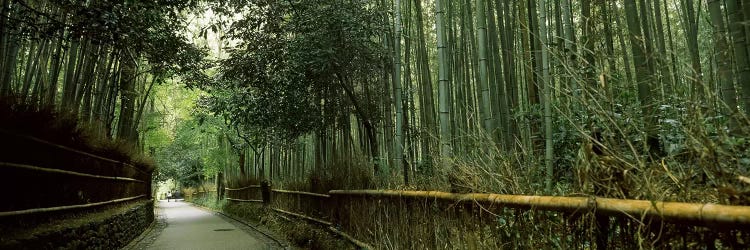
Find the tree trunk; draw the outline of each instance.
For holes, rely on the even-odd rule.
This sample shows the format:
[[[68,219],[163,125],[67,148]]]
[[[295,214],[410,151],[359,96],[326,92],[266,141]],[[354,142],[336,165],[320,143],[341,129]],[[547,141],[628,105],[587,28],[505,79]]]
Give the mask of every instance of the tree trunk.
[[[547,8],[545,0],[539,1],[540,17],[540,30],[539,35],[542,46],[542,64],[543,72],[542,77],[543,95],[545,134],[545,163],[546,169],[545,192],[551,195],[552,187],[552,183],[554,174],[553,163],[554,158],[553,151],[553,139],[551,101],[552,103],[551,92],[552,87],[550,83],[549,64],[549,51],[547,31]]]
[[[638,94],[641,104],[641,109],[644,122],[646,137],[646,141],[649,152],[653,155],[661,155],[660,148],[658,139],[657,116],[654,110],[654,102],[652,97],[651,88],[653,73],[650,67],[647,52],[646,40],[641,29],[640,19],[647,18],[639,15],[635,0],[625,0],[625,8],[628,27],[630,35],[631,49],[635,63],[636,73],[636,78],[638,85]]]
[[[721,10],[721,1],[717,0],[709,0],[708,3],[709,12],[712,24],[714,27],[714,42],[716,48],[713,56],[717,63],[718,71],[718,82],[721,89],[720,95],[727,108],[720,108],[723,110],[728,110],[727,116],[728,118],[728,126],[730,134],[736,134],[738,126],[735,117],[737,109],[736,95],[732,78],[732,73],[730,51],[725,34],[724,16]]]
[[[131,143],[135,143],[133,130],[134,126],[134,114],[136,93],[135,92],[135,83],[136,79],[133,59],[127,56],[121,57],[122,73],[119,83],[121,95],[120,106],[120,113],[117,134],[117,138]]]
[[[63,85],[62,106],[63,109],[69,111],[73,110],[74,106],[73,105],[74,100],[77,86],[77,82],[75,82],[75,75],[77,60],[79,49],[80,44],[77,38],[73,38],[70,43],[70,47],[68,53],[68,59],[66,64],[67,68],[66,67]]]
[[[738,78],[742,89],[742,97],[744,110],[746,115],[750,116],[750,63],[748,60],[748,53],[747,49],[742,47],[747,43],[747,38],[744,31],[744,26],[749,24],[746,23],[740,8],[740,2],[743,0],[726,0],[726,8],[730,24],[729,29],[734,45],[734,57],[736,61],[736,70],[738,74]]]
[[[438,135],[435,118],[435,114],[433,90],[429,58],[427,50],[427,43],[425,37],[423,15],[422,0],[414,0],[418,41],[417,59],[418,71],[420,75],[420,97],[422,97],[420,103],[420,110],[423,115],[421,122],[422,126],[422,148],[423,164],[428,164],[431,159],[433,144],[432,138]]]
[[[441,153],[441,157],[446,158],[451,157],[452,151],[451,143],[452,139],[452,135],[450,123],[450,109],[451,101],[449,96],[448,67],[447,63],[446,46],[443,27],[444,27],[444,13],[443,0],[435,0],[436,16],[436,28],[439,72],[438,75],[438,84],[439,106]]]
[[[704,94],[702,82],[702,70],[697,38],[698,31],[697,18],[694,6],[694,0],[681,0],[680,2],[685,14],[683,16],[684,27],[687,41],[686,41],[691,62],[691,67],[693,75],[692,78],[692,91],[691,95],[695,101],[703,100]]]
[[[395,153],[393,163],[395,169],[399,170],[403,168],[405,181],[408,184],[408,172],[402,163],[404,160],[403,156],[404,152],[404,123],[403,100],[401,72],[401,39],[402,35],[401,20],[401,0],[394,0],[394,10],[395,14],[394,25],[395,30],[394,41],[394,52],[393,56],[394,76],[394,101],[396,112],[395,143]]]

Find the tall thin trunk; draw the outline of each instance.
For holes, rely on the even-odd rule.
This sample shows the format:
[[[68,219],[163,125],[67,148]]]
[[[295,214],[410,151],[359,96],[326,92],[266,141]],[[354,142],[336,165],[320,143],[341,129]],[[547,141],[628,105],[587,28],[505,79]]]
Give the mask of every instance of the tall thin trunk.
[[[552,191],[553,167],[553,139],[551,105],[551,87],[549,79],[548,45],[547,30],[547,8],[545,0],[539,0],[540,18],[540,24],[539,35],[541,43],[542,55],[542,66],[543,70],[542,74],[543,98],[544,112],[545,134],[545,164],[546,168],[545,191],[548,195]]]
[[[627,22],[630,35],[631,48],[636,70],[636,78],[638,85],[638,94],[641,104],[641,109],[644,122],[646,137],[646,142],[650,153],[655,154],[660,154],[660,147],[658,139],[657,121],[651,89],[653,73],[650,67],[647,52],[646,39],[643,34],[641,27],[640,19],[645,19],[646,17],[639,15],[635,0],[625,0],[625,9]]]
[[[673,72],[671,72],[671,68],[668,62],[666,43],[663,20],[661,9],[661,0],[653,0],[653,8],[655,21],[654,24],[656,27],[656,36],[657,46],[659,54],[657,57],[657,64],[661,73],[660,75],[662,78],[662,87],[663,95],[670,94],[672,86],[674,86]],[[668,15],[668,12],[663,14]]]
[[[731,134],[737,133],[737,122],[734,116],[737,114],[737,108],[736,95],[732,78],[732,73],[730,51],[725,34],[724,16],[721,10],[721,0],[708,0],[708,6],[709,12],[714,29],[714,41],[716,48],[713,57],[717,62],[718,74],[718,81],[721,88],[721,96],[724,103],[728,108],[728,127]]]
[[[52,57],[49,81],[49,87],[46,94],[45,101],[44,105],[51,106],[55,104],[55,100],[57,95],[57,88],[59,80],[59,77],[62,66],[62,62],[61,58],[65,57],[65,53],[63,50],[63,44],[64,38],[62,30],[58,35],[56,47]]]
[[[505,88],[503,83],[505,78],[502,66],[504,65],[506,60],[501,56],[502,52],[502,47],[499,36],[500,29],[497,23],[502,23],[502,15],[495,15],[493,9],[493,0],[488,0],[488,13],[490,18],[488,19],[490,43],[491,52],[494,71],[493,77],[490,82],[493,102],[493,114],[495,122],[495,129],[498,130],[495,137],[500,137],[500,141],[501,148],[505,149],[513,147],[512,146],[508,129],[508,111]],[[495,11],[501,8],[496,6]]]
[[[476,24],[478,48],[479,76],[479,80],[477,83],[481,88],[482,112],[483,118],[483,124],[485,132],[490,137],[494,131],[494,124],[492,116],[492,109],[488,76],[487,34],[486,19],[486,6],[484,0],[477,0],[476,5]]]
[[[501,36],[500,40],[502,52],[503,66],[503,84],[499,84],[498,88],[501,95],[499,98],[501,116],[500,120],[503,131],[503,137],[504,144],[511,148],[514,144],[513,139],[515,135],[510,127],[513,121],[511,109],[513,105],[512,100],[513,93],[508,93],[509,85],[516,85],[515,58],[514,45],[515,37],[512,28],[514,24],[511,20],[514,18],[508,14],[511,8],[508,3],[508,0],[497,0],[496,9],[496,14],[498,18],[498,25],[500,29]]]
[[[9,51],[9,46],[10,46],[8,37],[10,32],[9,31],[7,23],[9,15],[10,9],[10,0],[3,0],[0,3],[0,96],[5,95],[8,88],[9,81],[5,81],[5,74],[7,74],[6,67],[9,67],[9,62],[5,59],[7,59],[6,55]]]
[[[34,76],[39,62],[42,54],[46,47],[46,41],[41,41],[42,44],[37,48],[34,48],[37,46],[32,46],[29,50],[27,64],[24,74],[25,74],[22,89],[20,90],[21,100],[24,103],[28,97],[32,83],[34,80]]]
[[[404,139],[403,135],[404,129],[403,95],[402,91],[401,74],[401,38],[402,34],[401,21],[401,0],[395,0],[394,5],[395,18],[394,23],[395,33],[394,38],[394,54],[393,58],[394,70],[394,98],[396,113],[395,144],[394,167],[396,169],[401,169],[403,165]],[[404,166],[404,174],[405,182],[408,183],[408,172]]]
[[[691,67],[693,75],[691,80],[692,84],[692,91],[691,95],[694,100],[702,100],[704,95],[702,80],[702,70],[697,38],[698,32],[697,17],[694,5],[694,0],[681,0],[680,2],[685,14],[683,15],[683,24],[685,31],[687,41],[686,41],[691,62]]]
[[[526,86],[527,96],[529,103],[536,104],[540,103],[539,91],[540,87],[539,81],[542,76],[541,40],[539,37],[539,18],[537,8],[537,0],[528,0],[527,3],[528,21],[530,36],[530,43],[531,63],[533,71],[531,81],[528,81]]]
[[[127,56],[121,57],[122,71],[122,75],[119,82],[121,95],[119,119],[117,133],[117,138],[123,140],[133,143],[135,142],[132,128],[134,128],[134,123],[133,119],[134,114],[136,93],[135,92],[136,77],[135,76],[136,69],[132,58]]]
[[[743,47],[748,41],[743,28],[746,24],[746,23],[740,8],[740,2],[743,0],[726,0],[726,8],[730,24],[729,29],[734,45],[734,57],[736,61],[736,69],[741,87],[742,91],[742,102],[744,109],[746,115],[750,115],[750,62],[748,59],[748,52],[745,46]]]
[[[416,15],[417,19],[416,21],[418,41],[418,49],[417,54],[418,66],[420,77],[420,82],[421,90],[420,97],[424,98],[420,103],[420,109],[424,117],[422,121],[423,127],[422,132],[427,134],[420,137],[425,141],[422,143],[423,149],[423,162],[427,163],[430,159],[429,158],[432,154],[433,142],[432,138],[438,135],[435,117],[434,99],[433,95],[432,76],[430,72],[430,65],[424,29],[423,12],[421,0],[414,0]]]
[[[72,110],[77,86],[77,82],[75,80],[75,75],[78,53],[80,44],[77,38],[73,38],[70,44],[69,52],[67,61],[63,85],[62,108],[66,110]]]
[[[151,82],[148,86],[139,103],[139,106],[136,113],[133,126],[137,126],[139,125],[142,118],[145,109],[145,105],[150,95],[153,88],[157,81],[158,77],[154,75]],[[135,128],[132,129],[135,130]]]
[[[742,1],[742,6],[744,19],[746,23],[750,21],[750,3],[749,4],[747,1],[743,2]],[[744,24],[745,29],[745,33],[746,37],[750,37],[750,25]],[[750,54],[750,39],[747,39],[746,42],[747,52],[746,52],[749,56]]]
[[[562,59],[562,63],[568,67],[572,66],[571,58],[575,58],[577,55],[576,38],[575,33],[575,29],[572,16],[572,9],[570,4],[570,0],[562,0],[561,5],[561,9],[563,17],[564,41],[564,50],[561,54]],[[565,86],[577,96],[578,94],[576,81],[571,81],[571,78],[566,71],[563,75],[563,85]]]
[[[448,67],[447,63],[446,46],[443,27],[444,27],[444,11],[442,2],[446,0],[435,0],[436,16],[436,25],[437,43],[439,72],[438,75],[438,87],[439,103],[440,125],[441,157],[451,157],[452,152],[451,145],[451,133],[452,135],[450,124],[450,109],[451,101],[449,96]]]
[[[672,31],[672,23],[670,19],[670,13],[668,9],[668,5],[665,0],[664,9],[664,13],[668,21],[666,22],[667,30],[667,34],[670,48],[669,51],[671,62],[670,60],[672,75],[672,80],[673,80],[670,92],[675,94],[677,89],[676,86],[681,85],[680,77],[679,79],[678,75],[677,62],[675,50],[675,46]]]
[[[622,30],[622,29],[618,27],[622,27],[621,22],[620,15],[616,15],[614,19],[617,30],[618,43],[623,52],[622,55],[623,62],[626,79],[626,86],[630,87],[630,85],[634,82],[633,78],[632,65],[630,61],[630,57],[629,57],[627,52],[627,47]]]
[[[595,61],[594,54],[595,46],[593,37],[594,35],[594,28],[595,24],[594,19],[591,13],[591,0],[581,0],[581,13],[583,26],[582,29],[582,38],[583,48],[582,53],[583,63],[584,81],[587,86],[583,88],[588,88],[593,91],[597,90],[596,86],[595,71]]]

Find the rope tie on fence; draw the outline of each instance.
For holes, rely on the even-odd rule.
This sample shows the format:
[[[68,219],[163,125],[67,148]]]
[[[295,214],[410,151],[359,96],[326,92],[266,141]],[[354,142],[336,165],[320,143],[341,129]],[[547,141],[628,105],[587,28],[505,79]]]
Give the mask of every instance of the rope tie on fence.
[[[597,209],[597,205],[596,196],[589,196],[586,203],[587,207],[587,212],[591,213],[595,213]]]

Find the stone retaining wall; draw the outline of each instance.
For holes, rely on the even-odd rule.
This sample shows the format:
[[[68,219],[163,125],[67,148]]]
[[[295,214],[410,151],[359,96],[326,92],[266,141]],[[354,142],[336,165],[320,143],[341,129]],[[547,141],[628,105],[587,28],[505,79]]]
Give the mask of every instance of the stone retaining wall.
[[[83,223],[70,223],[63,221],[49,226],[51,230],[40,230],[36,233],[31,233],[15,239],[4,239],[0,241],[0,249],[119,249],[126,245],[150,226],[154,219],[153,201],[149,200],[131,204],[126,208],[112,208],[107,210],[116,210],[110,212],[102,210],[103,215],[95,216],[90,221],[85,218]]]

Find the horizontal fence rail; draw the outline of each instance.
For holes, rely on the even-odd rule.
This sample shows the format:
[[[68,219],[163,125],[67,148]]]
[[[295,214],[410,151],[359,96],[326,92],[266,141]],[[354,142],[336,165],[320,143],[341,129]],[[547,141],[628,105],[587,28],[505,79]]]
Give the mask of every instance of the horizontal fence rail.
[[[146,195],[139,195],[139,196],[117,199],[108,201],[100,202],[85,204],[52,207],[42,208],[38,208],[15,211],[0,212],[0,217],[24,215],[38,213],[58,211],[69,210],[73,209],[86,208],[111,204],[119,203],[138,199],[146,197]]]
[[[337,229],[332,226],[329,226],[328,229],[333,232],[343,237],[351,242],[355,245],[363,249],[375,249],[372,246],[353,237],[348,234],[341,231]]]
[[[230,188],[228,187],[223,189],[230,191],[237,191],[249,189],[254,188],[259,188],[262,186],[258,185],[251,185],[249,186],[237,188]]]
[[[331,226],[334,224],[333,223],[319,219],[296,213],[283,210],[282,209],[272,208],[274,211],[304,219],[318,223],[319,223],[326,226]]]
[[[31,136],[18,134],[14,133],[1,129],[0,128],[0,133],[14,136],[38,143],[43,144],[74,153],[84,156],[116,164],[122,165],[135,170],[143,174],[148,174],[141,169],[136,167],[131,164],[124,162],[122,162],[104,157],[65,146],[61,145],[41,139]]]
[[[326,194],[315,193],[299,191],[295,191],[276,189],[271,189],[272,192],[278,193],[293,194],[311,196],[325,198],[330,198],[330,195]]]
[[[252,199],[250,200],[242,199],[226,198],[226,200],[241,202],[254,202],[261,203],[264,201],[262,200]]]
[[[135,182],[144,183],[144,181],[131,178],[124,177],[110,176],[106,176],[96,175],[65,170],[46,168],[29,165],[12,163],[0,162],[0,167],[7,167],[21,169],[43,172],[60,174],[91,178],[100,179]]]
[[[592,211],[612,216],[631,216],[638,219],[643,216],[671,221],[701,223],[710,226],[715,225],[745,227],[750,226],[750,206],[739,206],[712,204],[669,202],[640,200],[631,200],[590,197],[527,196],[519,195],[479,194],[474,193],[466,194],[461,194],[433,191],[366,190],[330,190],[329,195],[353,195],[375,197],[447,200],[457,202],[477,202],[481,204],[493,204],[515,208],[526,209],[534,209],[554,211]]]
[[[291,212],[276,208],[272,208],[272,210],[283,214],[292,216],[310,221],[326,226],[328,230],[332,232],[341,236],[349,241],[353,244],[363,249],[375,249],[371,245],[356,239],[348,234],[343,232],[339,230],[334,227],[332,222],[330,222],[300,214]]]

